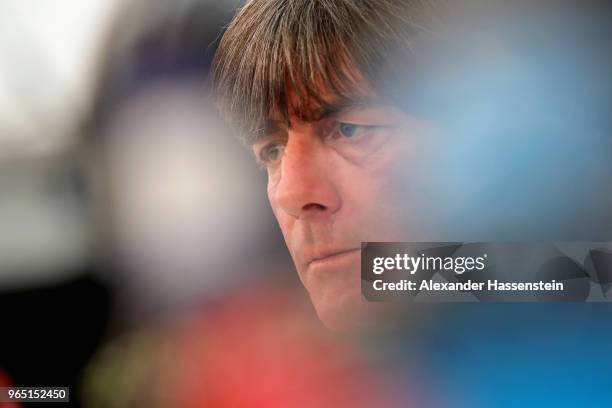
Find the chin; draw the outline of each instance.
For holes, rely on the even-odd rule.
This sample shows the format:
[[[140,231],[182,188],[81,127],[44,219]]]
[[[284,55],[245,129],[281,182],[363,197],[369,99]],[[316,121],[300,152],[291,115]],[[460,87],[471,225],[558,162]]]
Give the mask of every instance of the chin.
[[[319,298],[311,295],[312,302],[319,318],[325,326],[334,331],[347,331],[357,328],[361,323],[364,302],[361,295],[360,291],[350,291],[349,293],[341,294],[337,296],[328,296],[323,298]]]
[[[329,329],[333,331],[342,332],[376,330],[387,327],[394,322],[397,317],[398,307],[390,303],[380,302],[368,302],[361,294],[360,290],[342,293],[336,293],[336,296],[321,297],[317,298],[311,294],[311,299],[317,314],[322,323]]]
[[[322,323],[328,328],[335,331],[348,331],[361,328],[365,320],[366,311],[371,308],[361,294],[360,257],[354,256],[349,256],[329,260],[324,264],[320,264],[310,268],[298,270],[299,275],[309,295],[316,312]]]

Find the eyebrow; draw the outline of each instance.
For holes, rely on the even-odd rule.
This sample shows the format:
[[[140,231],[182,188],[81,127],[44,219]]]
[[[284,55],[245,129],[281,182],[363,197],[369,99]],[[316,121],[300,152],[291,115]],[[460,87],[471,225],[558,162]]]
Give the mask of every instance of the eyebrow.
[[[370,98],[362,98],[358,99],[344,99],[331,102],[324,105],[319,116],[318,115],[318,120],[327,118],[332,117],[345,112],[349,110],[356,109],[361,109],[373,105],[374,101]]]
[[[362,109],[374,105],[375,101],[371,98],[352,98],[354,99],[340,98],[324,104],[314,116],[313,122],[333,117],[350,110],[355,109]],[[263,127],[257,130],[251,139],[251,146],[265,139],[269,136],[280,131],[284,128],[291,127],[290,123],[288,124],[281,120],[277,120],[269,118],[266,121]]]

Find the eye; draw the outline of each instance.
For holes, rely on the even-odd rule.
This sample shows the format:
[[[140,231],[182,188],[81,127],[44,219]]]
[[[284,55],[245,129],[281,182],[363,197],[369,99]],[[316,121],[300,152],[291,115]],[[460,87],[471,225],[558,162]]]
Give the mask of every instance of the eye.
[[[349,123],[344,123],[340,122],[338,125],[338,129],[340,133],[342,136],[350,138],[354,136],[358,131],[360,127],[361,126]]]
[[[337,139],[345,138],[346,139],[355,139],[360,138],[373,128],[373,126],[369,126],[350,123],[344,122],[337,122],[333,124],[333,130],[331,134],[332,138]]]
[[[265,165],[273,163],[279,160],[281,157],[285,147],[284,145],[276,142],[268,144],[261,148],[259,152],[258,157],[259,161]]]

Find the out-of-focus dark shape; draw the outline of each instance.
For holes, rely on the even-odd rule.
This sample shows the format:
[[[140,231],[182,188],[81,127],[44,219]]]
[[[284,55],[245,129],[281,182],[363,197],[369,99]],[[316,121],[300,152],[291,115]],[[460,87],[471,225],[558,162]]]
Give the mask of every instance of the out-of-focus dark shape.
[[[81,371],[90,357],[102,342],[110,319],[110,304],[111,300],[108,290],[103,284],[91,277],[92,271],[79,271],[80,277],[53,286],[13,292],[0,292],[0,308],[3,318],[3,326],[0,338],[0,366],[7,371],[16,386],[68,386],[71,390],[71,402],[73,406],[80,406],[78,394],[81,383]]]

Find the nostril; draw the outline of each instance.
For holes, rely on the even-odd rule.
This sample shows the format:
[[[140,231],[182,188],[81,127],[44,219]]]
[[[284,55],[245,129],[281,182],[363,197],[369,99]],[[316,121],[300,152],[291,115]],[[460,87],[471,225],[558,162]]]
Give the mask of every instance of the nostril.
[[[326,209],[327,207],[321,204],[315,203],[310,203],[305,205],[301,208],[305,211],[312,210],[317,211],[322,211]]]

